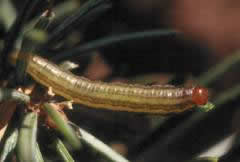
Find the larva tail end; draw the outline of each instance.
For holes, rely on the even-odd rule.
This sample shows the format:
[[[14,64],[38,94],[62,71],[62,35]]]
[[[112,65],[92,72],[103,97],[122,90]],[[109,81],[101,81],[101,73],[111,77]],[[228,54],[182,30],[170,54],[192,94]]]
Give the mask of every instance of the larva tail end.
[[[204,105],[208,102],[209,92],[208,94],[208,89],[201,87],[196,87],[193,89],[192,98],[192,102],[193,100],[194,104],[199,105]]]

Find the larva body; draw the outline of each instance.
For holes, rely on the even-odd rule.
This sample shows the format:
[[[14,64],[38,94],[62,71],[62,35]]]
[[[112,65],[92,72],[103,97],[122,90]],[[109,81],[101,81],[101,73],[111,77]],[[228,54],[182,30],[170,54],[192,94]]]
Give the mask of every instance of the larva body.
[[[83,77],[76,76],[69,72],[65,71],[61,69],[56,65],[38,56],[32,56],[28,57],[28,62],[27,71],[36,81],[47,87],[52,87],[53,91],[57,94],[62,96],[74,102],[96,108],[101,108],[119,111],[139,112],[164,114],[181,112],[189,109],[200,102],[202,102],[198,104],[205,104],[207,101],[207,93],[206,89],[198,88],[179,88],[172,86],[166,85],[150,86],[136,85],[116,83],[106,83],[95,81],[91,81]]]

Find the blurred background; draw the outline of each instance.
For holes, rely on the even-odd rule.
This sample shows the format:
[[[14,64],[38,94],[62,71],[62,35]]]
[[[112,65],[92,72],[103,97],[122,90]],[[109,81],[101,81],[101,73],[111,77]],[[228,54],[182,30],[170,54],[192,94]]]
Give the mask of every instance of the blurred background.
[[[238,50],[240,43],[240,14],[239,10],[240,4],[239,0],[180,0],[104,0],[93,8],[88,10],[82,17],[78,16],[87,4],[89,0],[43,0],[31,9],[32,13],[26,21],[26,26],[44,11],[50,8],[55,13],[55,17],[51,22],[46,31],[48,38],[39,50],[43,56],[58,63],[68,60],[78,65],[78,68],[72,69],[73,73],[84,76],[93,80],[100,80],[108,82],[118,82],[148,84],[172,84],[178,86],[190,86],[201,85],[209,88],[211,102],[216,105],[216,109],[209,112],[199,112],[195,109],[181,114],[173,114],[168,116],[148,115],[139,113],[117,112],[89,109],[81,105],[74,105],[74,109],[66,111],[68,118],[77,125],[87,130],[131,161],[142,162],[183,162],[191,160],[199,162],[199,157],[209,157],[204,160],[224,162],[240,161],[238,126],[240,116],[238,111],[240,90],[239,85],[239,70],[240,54]],[[8,36],[8,31],[16,18],[24,7],[26,0],[19,1],[15,0],[0,0],[0,47],[4,47],[4,42]],[[136,32],[140,33],[136,39],[126,39],[93,48],[72,56],[67,54],[86,45],[93,46],[94,41],[98,40],[102,41],[111,38],[119,38],[123,35],[130,35]],[[78,161],[106,161],[99,154],[85,148],[80,152],[73,153],[73,157]],[[54,155],[48,152],[49,147],[45,141],[47,137],[39,132],[39,138],[44,144],[39,146],[49,161],[59,161]],[[141,37],[141,32],[152,32],[157,32],[152,36]],[[168,34],[156,34],[160,31],[173,31]]]

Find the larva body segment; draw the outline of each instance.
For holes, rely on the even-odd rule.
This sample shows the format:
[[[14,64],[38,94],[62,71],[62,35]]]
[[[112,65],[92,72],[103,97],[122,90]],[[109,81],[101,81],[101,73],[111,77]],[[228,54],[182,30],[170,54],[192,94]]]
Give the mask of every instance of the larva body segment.
[[[36,81],[42,84],[47,87],[51,87],[55,93],[73,101],[73,102],[96,108],[101,108],[119,111],[141,112],[150,113],[155,113],[164,114],[181,112],[191,108],[192,107],[197,104],[204,104],[207,100],[207,95],[199,95],[200,93],[199,89],[191,88],[178,88],[173,86],[165,85],[160,85],[146,86],[134,84],[110,83],[106,83],[95,81],[91,81],[83,77],[76,76],[69,72],[65,71],[61,69],[56,65],[38,56],[31,56],[28,60],[28,64],[27,71]],[[199,96],[201,97],[201,103],[199,100]]]

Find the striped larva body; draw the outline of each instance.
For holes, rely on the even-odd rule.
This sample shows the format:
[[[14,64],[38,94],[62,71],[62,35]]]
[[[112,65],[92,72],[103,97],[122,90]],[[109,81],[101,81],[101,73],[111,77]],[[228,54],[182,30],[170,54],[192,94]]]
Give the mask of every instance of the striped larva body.
[[[206,104],[208,97],[208,93],[206,89],[197,87],[193,88],[181,88],[168,85],[160,85],[146,86],[134,84],[110,83],[105,83],[97,81],[91,81],[86,78],[77,76],[67,71],[62,70],[56,65],[36,55],[30,55],[28,58],[27,72],[38,82],[47,87],[51,87],[55,93],[73,101],[73,102],[96,108],[101,108],[119,111],[154,113],[164,114],[181,112],[191,108],[195,105],[199,105]]]

